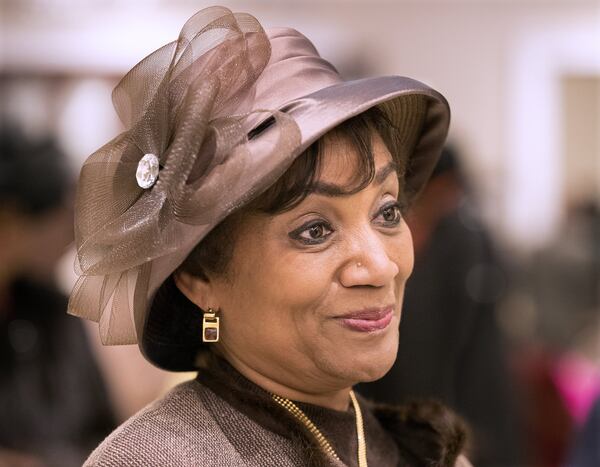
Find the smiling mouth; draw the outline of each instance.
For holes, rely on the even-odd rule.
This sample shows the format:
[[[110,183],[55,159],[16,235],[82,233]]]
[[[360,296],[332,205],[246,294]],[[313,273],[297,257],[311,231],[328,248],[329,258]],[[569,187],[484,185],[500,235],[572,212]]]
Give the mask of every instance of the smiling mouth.
[[[388,306],[384,308],[378,308],[368,309],[347,314],[336,318],[346,327],[352,330],[360,332],[373,332],[387,328],[391,322],[393,317],[394,306]]]

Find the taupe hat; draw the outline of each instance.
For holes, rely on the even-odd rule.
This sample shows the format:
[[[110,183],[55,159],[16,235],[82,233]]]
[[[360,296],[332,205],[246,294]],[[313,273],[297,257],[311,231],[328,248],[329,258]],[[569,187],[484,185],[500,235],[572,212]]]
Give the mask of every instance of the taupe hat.
[[[395,125],[407,153],[406,190],[409,200],[421,190],[432,170],[446,138],[449,122],[449,107],[442,95],[410,77],[389,76],[344,82],[333,66],[322,58],[308,39],[293,29],[276,29],[265,32],[254,17],[217,6],[200,11],[186,22],[178,39],[158,49],[135,66],[113,90],[113,101],[118,114],[127,129],[88,158],[82,167],[76,201],[75,230],[78,258],[76,267],[80,276],[69,300],[69,313],[98,322],[103,344],[142,343],[148,311],[157,290],[210,230],[233,211],[272,185],[310,144],[343,121],[378,105]]]

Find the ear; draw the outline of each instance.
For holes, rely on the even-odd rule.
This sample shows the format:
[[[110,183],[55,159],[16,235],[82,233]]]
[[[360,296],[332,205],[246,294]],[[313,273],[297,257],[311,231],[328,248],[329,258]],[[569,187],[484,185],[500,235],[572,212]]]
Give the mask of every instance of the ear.
[[[214,309],[219,309],[219,304],[214,301],[215,299],[212,287],[210,281],[201,278],[186,272],[180,271],[173,275],[173,277],[175,284],[178,288],[191,302],[195,304],[203,310],[206,310],[210,307]]]

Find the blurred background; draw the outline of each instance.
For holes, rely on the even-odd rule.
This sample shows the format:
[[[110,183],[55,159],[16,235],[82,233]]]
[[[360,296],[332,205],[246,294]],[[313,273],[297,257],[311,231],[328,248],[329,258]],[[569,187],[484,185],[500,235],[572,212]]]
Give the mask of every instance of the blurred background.
[[[417,78],[438,90],[449,100],[453,114],[449,146],[430,185],[409,221],[415,238],[417,265],[407,291],[398,364],[383,381],[360,389],[371,398],[399,402],[414,397],[434,397],[444,400],[468,420],[474,433],[471,457],[478,466],[536,466],[587,465],[590,438],[599,457],[600,426],[593,427],[594,401],[600,397],[600,2],[596,0],[232,0],[220,3],[236,11],[251,12],[265,27],[291,26],[306,34],[347,79],[393,73]],[[123,74],[150,52],[176,38],[187,17],[213,2],[193,0],[0,0],[0,115],[3,137],[0,171],[0,465],[77,465],[110,429],[185,377],[151,368],[133,347],[101,347],[96,328],[63,315],[64,297],[74,284],[72,234],[72,193],[79,168],[88,155],[123,130],[111,105],[111,91]],[[47,320],[49,302],[55,305],[56,323]],[[84,430],[90,435],[83,441],[74,435]]]

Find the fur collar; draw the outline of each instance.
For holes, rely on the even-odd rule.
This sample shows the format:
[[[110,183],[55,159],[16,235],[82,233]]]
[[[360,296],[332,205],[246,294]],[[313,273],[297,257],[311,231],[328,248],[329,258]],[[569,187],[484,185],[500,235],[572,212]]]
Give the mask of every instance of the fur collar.
[[[373,410],[375,415],[386,430],[393,437],[401,452],[407,459],[407,465],[413,466],[452,467],[465,447],[467,439],[467,429],[463,421],[453,412],[437,401],[415,401],[401,406],[374,405]]]
[[[363,398],[358,394],[360,405],[372,413],[386,432],[390,435],[397,445],[400,457],[399,467],[452,467],[465,447],[467,432],[465,425],[459,417],[439,402],[433,401],[416,401],[398,406],[385,405],[374,403]],[[286,437],[291,437],[300,448],[308,467],[320,467],[345,466],[341,462],[335,463],[320,449],[311,433],[285,410],[273,402],[269,394],[245,378],[223,360],[214,360],[208,369],[199,373],[198,380],[226,400],[233,406],[269,430]]]
[[[401,458],[399,467],[450,467],[454,466],[458,457],[465,448],[467,437],[467,429],[463,421],[449,409],[435,401],[416,401],[399,406],[394,406],[371,403],[362,399],[362,402],[367,404],[386,431],[391,435],[398,446]],[[295,433],[294,438],[302,446],[307,455],[307,466],[312,467],[330,467],[344,464],[332,463],[331,459],[320,450],[313,441],[313,436],[290,420],[290,430]]]

